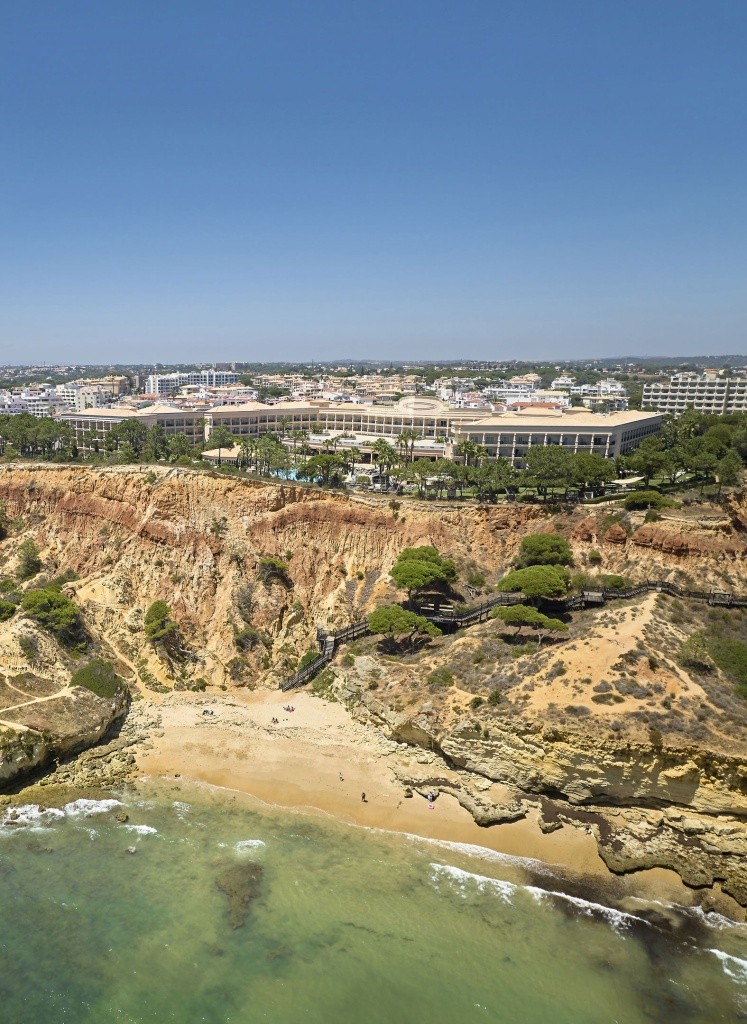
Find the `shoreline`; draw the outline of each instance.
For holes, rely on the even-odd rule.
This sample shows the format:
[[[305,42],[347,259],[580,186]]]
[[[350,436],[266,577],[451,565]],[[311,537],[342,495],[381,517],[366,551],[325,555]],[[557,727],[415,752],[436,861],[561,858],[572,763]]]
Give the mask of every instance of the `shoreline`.
[[[136,779],[176,784],[201,783],[232,799],[239,796],[264,807],[321,816],[352,826],[434,842],[477,848],[475,852],[536,862],[574,891],[591,890],[620,905],[632,899],[691,907],[700,905],[697,892],[686,885],[675,871],[665,868],[651,868],[619,876],[610,871],[600,857],[594,836],[585,828],[565,824],[551,833],[540,830],[536,808],[517,821],[480,827],[455,797],[442,792],[432,806],[418,793],[409,798],[394,771],[422,773],[429,763],[443,771],[443,760],[426,751],[387,740],[374,729],[355,721],[345,707],[300,691],[292,695],[266,690],[226,695],[177,693],[154,705],[162,721],[146,742],[135,746]],[[483,792],[496,802],[509,801],[509,794],[500,785],[478,780]],[[295,711],[288,713],[282,709],[290,700]]]

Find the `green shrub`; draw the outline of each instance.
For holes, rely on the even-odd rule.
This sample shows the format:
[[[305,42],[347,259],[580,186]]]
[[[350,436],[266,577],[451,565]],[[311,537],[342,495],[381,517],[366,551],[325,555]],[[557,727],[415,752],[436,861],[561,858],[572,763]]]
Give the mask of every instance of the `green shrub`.
[[[442,687],[449,687],[453,685],[454,681],[454,677],[451,671],[447,667],[442,667],[432,671],[427,678],[427,682],[431,685]]]
[[[601,553],[597,550],[593,550],[588,553],[588,562],[593,565],[599,565],[602,561],[602,557]]]
[[[702,672],[709,672],[712,667],[712,659],[708,641],[706,635],[701,631],[696,631],[681,645],[678,658],[681,664],[687,668]]]
[[[312,691],[318,695],[324,695],[329,692],[335,679],[334,673],[330,669],[326,669],[318,674],[312,683]]]
[[[265,557],[260,560],[258,571],[258,577],[264,584],[269,585],[274,579],[286,586],[292,586],[292,581],[288,573],[288,567],[287,563],[279,559],[271,557]]]
[[[81,686],[91,691],[98,696],[107,699],[112,698],[123,690],[125,686],[124,682],[116,673],[111,663],[99,658],[94,658],[74,673],[70,681],[70,686]]]
[[[146,636],[153,644],[162,644],[167,645],[176,640],[177,626],[171,619],[170,607],[163,601],[159,600],[152,603],[147,610],[144,619],[144,628]]]
[[[477,589],[481,588],[485,586],[485,578],[483,574],[477,571],[467,574],[466,580],[469,585]]]
[[[629,510],[652,509],[656,510],[676,506],[676,502],[668,498],[659,491],[648,489],[650,490],[641,490],[632,492],[626,496],[623,503],[625,508]]]
[[[32,663],[35,662],[39,654],[39,647],[37,639],[33,636],[21,635],[18,640],[21,651],[28,661]]]
[[[470,702],[470,709],[476,710],[480,707],[485,703],[484,698],[480,696],[475,696]]]
[[[61,590],[64,585],[78,579],[77,574],[69,569],[61,574],[51,579],[46,585],[47,588]]]
[[[565,538],[556,533],[539,533],[523,537],[517,563],[518,567],[524,567],[536,565],[571,565],[573,561],[573,554]]]
[[[622,575],[612,574],[604,574],[599,577],[599,581],[604,589],[613,590],[625,590],[631,587],[631,581],[626,577]]]
[[[517,659],[525,655],[535,653],[536,649],[535,645],[531,644],[524,644],[512,647],[511,652],[510,651],[512,658]]]
[[[42,567],[42,562],[39,556],[39,550],[36,545],[31,539],[27,539],[19,546],[18,553],[18,563],[17,574],[20,580],[27,580],[38,574]]]
[[[298,661],[297,671],[301,670],[316,659],[320,655],[318,650],[311,648],[306,651]]]
[[[15,612],[16,608],[15,604],[9,601],[0,600],[0,623],[9,620]]]
[[[85,638],[77,607],[68,597],[56,589],[45,588],[28,590],[23,596],[21,606],[26,614],[52,633],[63,646],[74,647],[84,643]]]
[[[234,632],[234,641],[235,645],[239,650],[246,651],[250,651],[259,644],[263,642],[263,637],[257,630],[249,626],[243,628]]]
[[[491,706],[495,706],[503,701],[503,693],[498,689],[493,689],[488,696],[487,703]]]
[[[717,666],[741,686],[747,687],[747,643],[734,639],[713,635],[709,635],[706,642],[709,655]],[[742,693],[740,688],[740,695],[747,695]]]

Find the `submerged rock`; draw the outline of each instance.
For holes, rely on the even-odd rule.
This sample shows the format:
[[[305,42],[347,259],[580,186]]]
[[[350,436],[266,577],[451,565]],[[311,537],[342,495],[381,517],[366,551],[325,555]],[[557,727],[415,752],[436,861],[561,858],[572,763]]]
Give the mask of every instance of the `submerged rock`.
[[[229,922],[232,928],[236,929],[243,926],[248,916],[251,902],[260,895],[263,870],[261,865],[250,863],[233,865],[225,869],[218,875],[216,882],[217,888],[228,898],[228,910]]]

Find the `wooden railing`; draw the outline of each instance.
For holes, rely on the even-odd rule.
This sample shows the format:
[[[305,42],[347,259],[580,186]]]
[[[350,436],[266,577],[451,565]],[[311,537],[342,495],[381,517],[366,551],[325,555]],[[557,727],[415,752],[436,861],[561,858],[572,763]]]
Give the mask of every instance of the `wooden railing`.
[[[557,612],[569,612],[619,599],[629,599],[648,592],[658,592],[685,599],[704,601],[713,606],[732,607],[747,607],[747,596],[737,596],[725,591],[687,589],[668,582],[650,580],[625,589],[602,588],[598,590],[588,590],[566,598],[537,600],[538,607]],[[506,592],[493,595],[477,605],[458,610],[448,603],[422,602],[413,609],[442,629],[454,630],[468,627],[487,620],[494,607],[518,604],[527,600],[520,592]],[[319,627],[316,634],[321,653],[280,686],[283,691],[294,689],[305,684],[330,662],[341,644],[371,634],[366,619],[356,622],[338,631],[330,633]]]

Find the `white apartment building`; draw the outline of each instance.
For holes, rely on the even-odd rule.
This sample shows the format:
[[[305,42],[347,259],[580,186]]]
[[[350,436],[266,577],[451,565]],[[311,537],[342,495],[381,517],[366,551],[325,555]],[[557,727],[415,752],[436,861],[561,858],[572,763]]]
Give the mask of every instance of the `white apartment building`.
[[[648,383],[644,385],[642,405],[660,412],[679,416],[689,408],[704,413],[718,414],[747,412],[747,377],[716,378],[712,373],[700,375],[684,373],[675,375],[666,383]]]
[[[89,408],[99,408],[111,404],[112,395],[111,391],[97,386],[78,386],[74,384],[64,384],[55,386],[54,392],[62,401],[66,409],[73,409],[77,411],[83,411]]]
[[[628,412],[605,415],[578,409],[528,408],[487,415],[482,410],[456,409],[434,398],[412,395],[389,405],[313,402],[285,402],[270,406],[260,403],[219,407],[201,412],[156,405],[139,410],[111,408],[64,414],[61,418],[75,430],[79,446],[84,447],[83,436],[93,429],[101,441],[108,430],[125,419],[135,419],[147,427],[158,423],[167,435],[185,433],[193,444],[204,442],[217,425],[225,426],[238,441],[272,432],[287,435],[297,431],[352,436],[363,447],[381,437],[394,444],[401,431],[414,430],[424,442],[433,442],[449,454],[450,443],[470,439],[484,446],[490,457],[504,456],[518,466],[531,445],[560,444],[571,451],[594,452],[609,458],[633,450],[644,438],[661,430],[662,417],[654,413]]]
[[[178,372],[167,374],[152,374],[147,377],[144,392],[159,395],[175,393],[182,387],[189,385],[201,385],[207,387],[217,387],[238,383],[240,374],[230,371],[220,371],[211,369],[184,373]]]

